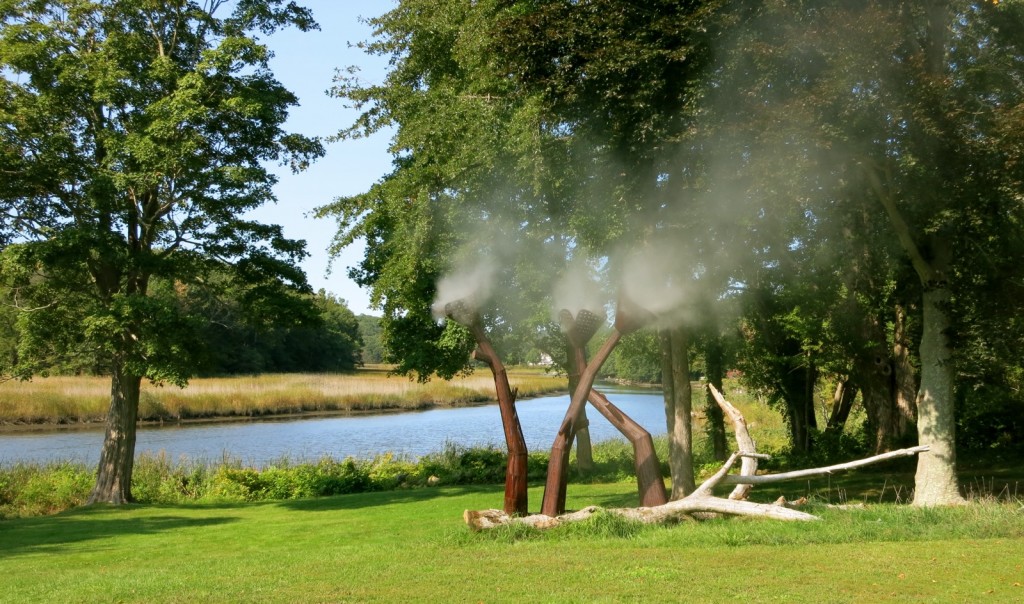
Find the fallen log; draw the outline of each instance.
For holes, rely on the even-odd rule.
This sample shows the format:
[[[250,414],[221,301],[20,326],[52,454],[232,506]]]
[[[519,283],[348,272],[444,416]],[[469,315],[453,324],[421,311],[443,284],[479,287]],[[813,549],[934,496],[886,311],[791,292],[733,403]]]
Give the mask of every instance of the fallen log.
[[[567,523],[584,521],[600,513],[619,516],[646,524],[660,524],[688,519],[700,514],[750,516],[789,521],[809,521],[820,520],[817,516],[783,506],[706,496],[696,498],[690,496],[660,506],[631,508],[602,508],[598,506],[590,506],[581,510],[553,517],[542,514],[521,517],[511,516],[500,510],[464,511],[464,520],[471,530],[476,531],[491,529],[499,526],[521,524],[540,529],[548,529]]]

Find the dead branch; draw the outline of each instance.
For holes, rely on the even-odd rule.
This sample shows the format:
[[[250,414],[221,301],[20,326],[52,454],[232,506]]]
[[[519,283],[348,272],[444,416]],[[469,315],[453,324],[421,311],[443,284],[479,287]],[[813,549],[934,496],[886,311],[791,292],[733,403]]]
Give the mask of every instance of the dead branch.
[[[724,398],[714,385],[709,383],[708,388],[725,415],[730,419],[733,425],[738,448],[741,453],[753,453],[757,450],[755,444],[749,433],[745,419],[741,412]],[[757,456],[746,456],[741,463],[740,476],[754,476],[757,471]],[[749,483],[739,483],[729,495],[729,499],[736,500],[743,500],[747,498],[752,487]]]
[[[727,459],[722,468],[700,485],[689,497],[697,497],[710,496],[713,488],[728,478],[727,474],[738,458],[770,459],[770,456],[763,454],[735,452]]]
[[[741,484],[751,485],[772,483],[813,476],[820,476],[857,468],[897,458],[912,456],[929,450],[929,446],[923,445],[898,450],[858,460],[826,467],[800,470],[785,473],[750,476],[726,476],[722,481],[722,485]]]

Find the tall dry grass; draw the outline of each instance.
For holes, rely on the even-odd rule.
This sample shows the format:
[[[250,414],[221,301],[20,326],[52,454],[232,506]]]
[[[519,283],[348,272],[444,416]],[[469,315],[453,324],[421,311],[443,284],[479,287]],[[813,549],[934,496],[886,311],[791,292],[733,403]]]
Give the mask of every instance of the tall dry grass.
[[[441,406],[460,406],[494,400],[494,387],[490,373],[484,369],[469,376],[448,381],[435,380],[422,384],[400,376],[389,376],[386,371],[369,369],[347,374],[282,374],[193,379],[186,388],[143,384],[140,402],[140,420],[167,420],[341,411],[410,410]],[[100,377],[42,377],[29,382],[8,381],[0,384],[0,423],[78,423],[104,420],[109,402],[109,378]],[[565,378],[540,374],[534,371],[510,371],[509,378],[521,398],[566,390]]]

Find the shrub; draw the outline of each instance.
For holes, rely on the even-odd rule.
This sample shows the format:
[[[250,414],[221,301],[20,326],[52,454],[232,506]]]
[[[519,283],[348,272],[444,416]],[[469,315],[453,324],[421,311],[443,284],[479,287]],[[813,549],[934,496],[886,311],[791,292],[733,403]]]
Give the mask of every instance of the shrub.
[[[358,462],[350,457],[340,462],[330,458],[323,458],[314,465],[306,464],[298,466],[295,472],[298,483],[302,487],[296,490],[296,495],[309,496],[322,496],[355,493],[369,491],[372,483],[370,476],[369,464],[365,462]]]
[[[211,468],[206,464],[184,460],[176,464],[172,463],[162,451],[158,455],[140,454],[136,460],[133,473],[132,494],[139,503],[178,503],[202,499],[211,482],[210,476]]]
[[[420,485],[425,484],[427,477],[422,477],[422,480],[417,480],[420,476],[416,463],[402,458],[397,458],[390,452],[375,458],[370,464],[368,476],[373,490],[388,490],[410,486],[414,484]]]
[[[20,464],[2,472],[0,480],[0,518],[43,515],[50,514],[81,505],[86,501],[95,477],[83,464],[70,462],[60,462],[43,467],[32,464]]]
[[[253,468],[239,468],[227,466],[221,466],[215,474],[213,488],[211,492],[216,499],[224,499],[234,501],[255,501],[261,499],[266,493],[263,482],[259,471]]]
[[[1016,436],[1024,433],[1024,405],[1021,400],[998,388],[981,387],[963,392],[958,392],[956,438],[958,447],[961,451],[1005,453],[1014,456],[1024,452],[1024,443]]]
[[[528,454],[528,480],[537,481],[542,481],[546,479],[550,457],[549,452],[534,452]]]

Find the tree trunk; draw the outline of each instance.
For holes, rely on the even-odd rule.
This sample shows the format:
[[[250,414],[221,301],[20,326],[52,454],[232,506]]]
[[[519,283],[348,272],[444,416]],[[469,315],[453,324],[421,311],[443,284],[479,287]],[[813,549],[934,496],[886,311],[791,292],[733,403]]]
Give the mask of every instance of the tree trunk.
[[[916,372],[910,357],[911,342],[907,324],[907,311],[901,304],[897,304],[895,308],[893,343],[894,374],[896,405],[899,415],[898,434],[901,439],[905,438],[916,421],[916,405],[917,379]]]
[[[88,504],[107,503],[118,505],[133,501],[131,490],[140,391],[142,378],[126,374],[124,368],[116,364],[111,381],[111,400],[106,421],[106,430],[97,472],[96,483],[88,499]]]
[[[851,379],[846,379],[839,382],[833,397],[833,401],[832,406],[826,427],[826,431],[836,433],[842,433],[844,429],[857,394],[858,390],[852,383]]]
[[[855,360],[855,380],[862,393],[862,398],[868,417],[868,425],[872,433],[873,449],[876,454],[893,450],[902,439],[907,425],[898,406],[894,359],[891,357],[883,322],[876,314],[862,316],[861,337],[865,347]]]
[[[915,480],[914,506],[952,505],[964,503],[958,488],[956,466],[953,370],[951,363],[951,348],[946,331],[950,324],[944,307],[950,296],[949,289],[941,284],[926,289],[923,298],[922,335],[920,346],[921,382],[917,400],[919,445],[928,446],[930,451],[919,456]]]
[[[724,415],[728,416],[733,426],[735,439],[737,444],[738,452],[742,457],[740,475],[745,476],[752,476],[757,473],[758,461],[759,457],[756,453],[756,446],[750,434],[745,418],[739,410],[725,399],[719,390],[713,385],[709,385],[708,389],[721,409]],[[738,484],[729,495],[730,500],[746,500],[752,488],[751,484]],[[705,481],[701,488],[709,484],[709,481]]]
[[[692,392],[690,379],[687,336],[683,329],[678,328],[663,332],[662,339],[663,365],[669,366],[668,379],[663,375],[663,382],[671,382],[671,387],[664,390],[665,409],[669,440],[669,460],[672,482],[671,500],[681,499],[696,488],[693,470],[692,443]],[[668,364],[664,363],[664,356],[668,356]]]
[[[800,365],[791,362],[788,367],[782,370],[780,380],[785,400],[788,424],[790,429],[792,442],[795,450],[802,453],[808,453],[811,449],[811,433],[817,426],[814,404],[814,388],[819,374],[808,354],[803,354],[804,363]]]
[[[896,408],[894,381],[890,361],[887,355],[878,352],[859,359],[856,364],[857,382],[861,392],[872,440],[872,448],[876,454],[892,450],[896,441],[899,422],[899,414]]]
[[[944,306],[952,295],[944,278],[952,255],[950,243],[937,234],[931,237],[929,248],[931,259],[926,259],[892,197],[888,194],[877,173],[867,170],[869,181],[890,217],[890,221],[924,288],[922,299],[922,333],[919,352],[921,366],[920,385],[916,401],[917,415],[918,443],[930,447],[929,453],[919,456],[915,479],[914,506],[954,505],[966,502],[959,493],[956,472],[954,396],[954,380],[951,347],[946,331],[950,325]]]
[[[725,461],[729,454],[727,446],[727,442],[723,412],[714,399],[710,389],[706,391],[705,415],[707,422],[706,431],[712,443],[715,459],[719,461]],[[712,338],[705,351],[706,361],[707,381],[719,391],[723,391],[723,380],[725,372],[722,345],[718,338]]]

